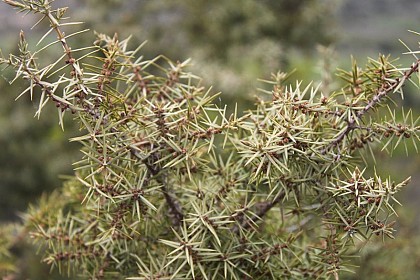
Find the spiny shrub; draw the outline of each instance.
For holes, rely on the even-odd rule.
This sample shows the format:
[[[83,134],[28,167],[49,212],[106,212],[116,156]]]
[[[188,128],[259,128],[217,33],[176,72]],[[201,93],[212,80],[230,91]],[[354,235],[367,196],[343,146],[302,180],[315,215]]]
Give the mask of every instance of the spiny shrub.
[[[37,117],[50,104],[56,106],[60,125],[64,126],[64,114],[71,114],[80,127],[81,135],[72,139],[80,143],[83,156],[75,165],[75,174],[59,189],[28,210],[23,227],[43,250],[45,262],[65,273],[82,275],[94,279],[249,279],[281,279],[338,278],[341,272],[349,269],[354,248],[377,235],[383,238],[393,236],[395,194],[408,184],[409,179],[397,183],[377,175],[367,176],[363,160],[380,143],[390,152],[398,145],[409,141],[416,145],[419,139],[419,127],[411,110],[391,109],[389,100],[399,93],[412,76],[418,75],[419,58],[409,68],[396,68],[387,56],[369,60],[367,67],[362,69],[355,64],[351,71],[338,73],[344,84],[341,90],[323,93],[317,86],[286,82],[289,75],[279,72],[265,83],[271,88],[262,90],[253,109],[241,113],[235,108],[231,114],[214,102],[218,95],[200,85],[200,79],[185,70],[188,62],[173,62],[163,56],[148,60],[139,55],[140,49],[130,50],[127,41],[97,33],[92,46],[71,49],[69,42],[82,31],[77,23],[68,21],[65,8],[53,9],[49,0],[3,1],[22,12],[39,14],[51,26],[33,51],[28,45],[24,33],[20,33],[19,52],[2,58],[0,63],[15,69],[16,79],[28,85],[18,97],[29,95],[38,102]],[[49,48],[62,48],[63,54],[53,59],[42,56]],[[403,122],[397,122],[394,110],[402,110]],[[64,30],[75,27],[74,33],[65,34]]]

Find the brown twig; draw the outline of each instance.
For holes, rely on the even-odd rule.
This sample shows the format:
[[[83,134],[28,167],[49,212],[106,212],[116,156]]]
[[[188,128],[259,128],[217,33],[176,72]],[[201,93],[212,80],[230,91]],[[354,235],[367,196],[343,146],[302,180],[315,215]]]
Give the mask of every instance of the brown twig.
[[[182,208],[179,202],[173,193],[172,194],[168,188],[166,180],[165,180],[159,176],[160,170],[158,170],[145,160],[143,160],[143,161],[151,174],[155,176],[156,180],[162,185],[162,192],[168,205],[170,210],[170,214],[174,217],[173,224],[174,226],[178,226],[180,225],[182,221],[184,216],[182,212]]]
[[[162,186],[161,190],[168,205],[170,210],[170,214],[174,217],[173,224],[175,226],[179,226],[181,223],[184,217],[183,213],[182,208],[178,200],[175,196],[169,189],[166,182],[163,178],[159,176],[160,170],[156,168],[145,159],[138,155],[134,148],[130,148],[131,154],[142,161],[146,166],[148,170]]]
[[[45,12],[47,17],[50,22],[52,28],[53,28],[57,35],[59,41],[60,41],[64,51],[67,57],[67,61],[66,62],[72,67],[72,71],[76,71],[77,70],[74,65],[75,61],[76,62],[72,55],[72,52],[66,40],[64,32],[61,31],[59,27],[60,25],[56,18],[53,16],[50,10],[46,10]]]
[[[246,218],[244,212],[242,212],[235,217],[237,221],[239,222],[232,227],[232,232],[236,234],[238,234],[240,229],[247,229],[251,227],[255,224],[260,220],[278,203],[284,198],[286,194],[285,191],[281,191],[273,201],[269,201],[263,202],[256,204],[256,208],[258,208],[256,215],[249,219]]]

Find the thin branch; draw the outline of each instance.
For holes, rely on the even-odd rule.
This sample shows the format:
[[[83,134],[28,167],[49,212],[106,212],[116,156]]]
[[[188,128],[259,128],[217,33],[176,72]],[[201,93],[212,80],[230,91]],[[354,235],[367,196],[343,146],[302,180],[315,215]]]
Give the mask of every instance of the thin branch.
[[[232,232],[236,234],[238,234],[240,229],[247,229],[251,227],[264,217],[271,209],[285,197],[285,191],[281,191],[274,200],[270,202],[271,201],[262,202],[255,205],[258,210],[255,216],[254,216],[250,219],[246,219],[244,212],[241,213],[235,218],[238,219],[238,223],[233,226],[232,228]]]
[[[356,128],[357,128],[356,124],[358,120],[362,118],[368,111],[374,107],[385,97],[391,92],[398,90],[406,80],[408,80],[413,73],[418,72],[420,62],[420,58],[417,61],[413,63],[409,70],[403,73],[402,77],[397,79],[391,83],[388,84],[384,83],[378,92],[366,106],[362,109],[357,112],[356,117],[350,116],[347,121],[347,125],[346,129],[337,136],[334,141],[330,143],[328,147],[321,152],[324,154],[330,149],[339,145],[350,132]]]
[[[358,111],[357,116],[359,119],[368,111],[381,101],[381,99],[385,97],[386,95],[392,91],[396,91],[407,80],[408,80],[413,73],[418,72],[419,68],[420,60],[419,58],[417,61],[413,63],[409,70],[403,73],[402,77],[397,79],[389,85],[385,84],[372,99],[362,110]]]
[[[73,104],[63,102],[56,98],[51,89],[51,88],[44,84],[40,78],[38,74],[33,73],[24,63],[22,63],[23,67],[23,71],[28,75],[35,85],[41,88],[41,90],[45,92],[48,98],[55,102],[56,107],[60,107],[63,110],[70,109],[73,113],[80,110],[77,106],[71,105]]]
[[[183,211],[181,205],[179,201],[176,197],[169,189],[166,182],[159,174],[162,170],[157,169],[151,164],[147,162],[147,159],[143,159],[140,155],[139,156],[134,148],[129,148],[132,155],[139,159],[144,163],[148,170],[162,186],[161,190],[170,209],[170,214],[174,217],[173,224],[175,226],[179,226],[184,218]]]
[[[45,12],[50,22],[52,28],[53,28],[57,35],[58,39],[61,43],[64,51],[67,56],[68,60],[66,62],[71,65],[73,72],[77,70],[74,65],[75,61],[75,60],[72,55],[71,49],[67,43],[64,32],[61,31],[59,27],[60,27],[58,20],[54,17],[49,9],[48,8]]]

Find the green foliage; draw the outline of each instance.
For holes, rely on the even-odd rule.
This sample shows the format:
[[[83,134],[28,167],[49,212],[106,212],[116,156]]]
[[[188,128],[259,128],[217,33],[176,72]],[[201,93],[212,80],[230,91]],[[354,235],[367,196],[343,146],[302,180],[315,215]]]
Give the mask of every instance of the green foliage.
[[[366,176],[361,160],[369,154],[365,153],[381,145],[391,150],[408,139],[415,145],[419,139],[419,126],[411,111],[403,113],[405,123],[398,123],[387,99],[402,92],[402,86],[417,74],[420,61],[416,59],[408,69],[396,68],[387,57],[381,56],[362,69],[355,64],[352,70],[339,72],[346,85],[340,91],[322,93],[317,86],[288,83],[288,74],[278,72],[266,83],[271,90],[262,90],[254,108],[244,113],[235,112],[228,115],[226,107],[218,108],[216,95],[201,85],[201,79],[186,71],[189,61],[175,63],[162,56],[149,60],[139,55],[141,48],[130,50],[127,41],[96,33],[96,41],[89,47],[74,49],[69,46],[70,39],[84,31],[65,34],[63,30],[76,24],[64,17],[66,9],[52,9],[48,0],[3,1],[22,11],[38,13],[51,25],[47,35],[42,37],[36,51],[31,51],[24,34],[20,32],[19,53],[1,59],[1,63],[16,70],[16,80],[22,78],[29,83],[19,96],[29,95],[39,102],[36,115],[40,116],[50,103],[56,107],[60,124],[64,127],[64,115],[72,114],[82,133],[71,140],[81,143],[83,158],[75,163],[76,171],[64,186],[29,209],[25,216],[25,229],[45,253],[44,261],[62,273],[88,275],[92,278],[167,279],[298,279],[339,277],[340,272],[350,270],[353,250],[373,236],[393,237],[395,194],[408,183],[408,179],[399,183],[377,176]],[[47,63],[40,60],[46,49],[60,45],[65,53]],[[49,33],[55,33],[57,40],[46,42]]]

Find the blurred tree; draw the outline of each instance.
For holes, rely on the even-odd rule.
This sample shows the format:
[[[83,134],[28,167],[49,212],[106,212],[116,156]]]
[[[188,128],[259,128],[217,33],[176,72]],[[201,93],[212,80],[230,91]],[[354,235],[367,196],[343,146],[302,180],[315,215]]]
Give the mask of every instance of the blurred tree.
[[[191,57],[194,62],[193,71],[206,79],[206,85],[216,85],[215,90],[224,92],[223,98],[226,103],[237,101],[240,95],[240,104],[251,95],[256,87],[256,77],[266,78],[280,69],[290,72],[290,54],[298,52],[301,57],[316,54],[316,44],[329,45],[335,41],[335,19],[334,14],[337,7],[337,0],[316,1],[312,0],[297,1],[289,0],[233,0],[229,1],[183,0],[133,1],[110,0],[106,1],[95,0],[83,2],[84,19],[92,28],[101,32],[111,33],[118,32],[122,38],[134,34],[134,43],[138,44],[146,39],[151,42],[152,48],[144,47],[145,57],[153,57],[163,53],[168,57],[175,60],[184,60]],[[90,13],[93,8],[96,13]]]
[[[253,45],[264,39],[274,40],[277,44],[312,52],[316,44],[331,44],[334,40],[334,14],[336,7],[337,0],[316,1],[312,0],[295,1],[291,0],[266,0],[260,1],[248,0],[216,1],[193,0],[123,1],[114,0],[102,1],[94,0],[83,3],[89,8],[85,10],[85,17],[92,27],[100,30],[114,31],[124,35],[135,34],[139,40],[146,39],[153,41],[153,56],[164,53],[174,59],[186,59],[197,50],[205,54],[206,58],[217,59],[226,62],[231,50],[241,46]],[[95,9],[95,13],[90,13],[91,9]]]

